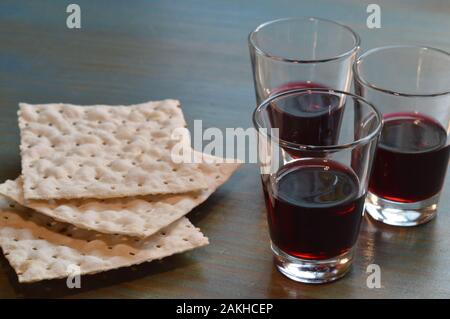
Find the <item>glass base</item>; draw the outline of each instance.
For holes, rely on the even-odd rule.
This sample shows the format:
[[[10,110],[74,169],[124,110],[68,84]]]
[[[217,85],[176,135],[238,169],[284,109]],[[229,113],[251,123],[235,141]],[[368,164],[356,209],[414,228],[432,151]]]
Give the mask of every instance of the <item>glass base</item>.
[[[353,250],[333,258],[325,260],[320,260],[302,259],[291,256],[285,253],[272,243],[271,242],[271,247],[274,254],[275,265],[282,274],[291,279],[298,282],[314,284],[320,284],[334,281],[342,277],[347,273],[351,266],[353,258]]]
[[[428,222],[434,218],[437,213],[437,209],[440,193],[428,199],[419,202],[409,203],[401,203],[388,200],[379,197],[369,192],[365,204],[365,209],[372,218],[383,223],[390,225],[408,227],[420,225]]]

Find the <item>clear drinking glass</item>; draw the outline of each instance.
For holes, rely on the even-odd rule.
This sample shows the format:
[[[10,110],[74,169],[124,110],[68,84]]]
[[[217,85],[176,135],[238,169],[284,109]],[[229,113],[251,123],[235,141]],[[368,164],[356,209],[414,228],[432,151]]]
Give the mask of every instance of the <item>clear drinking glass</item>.
[[[318,87],[349,91],[352,79],[352,65],[355,59],[360,43],[360,38],[353,30],[346,26],[329,20],[308,17],[300,18],[286,18],[267,22],[257,27],[249,36],[249,46],[257,101],[258,105],[270,95],[291,89]]]
[[[432,48],[412,46],[388,46],[371,50],[361,56],[354,65],[355,83],[355,92],[372,103],[383,113],[384,125],[376,155],[365,209],[374,219],[390,225],[403,226],[415,226],[429,221],[436,215],[440,195],[448,166],[450,149],[449,142],[450,114],[450,54],[444,51]]]
[[[359,233],[373,156],[382,125],[381,114],[369,103],[357,96],[340,91],[325,89],[297,89],[280,93],[270,97],[254,110],[253,121],[258,133],[258,155],[261,171],[261,177],[266,204],[271,243],[277,268],[286,276],[296,281],[311,283],[321,283],[333,281],[343,276],[350,268],[353,256],[353,249]]]

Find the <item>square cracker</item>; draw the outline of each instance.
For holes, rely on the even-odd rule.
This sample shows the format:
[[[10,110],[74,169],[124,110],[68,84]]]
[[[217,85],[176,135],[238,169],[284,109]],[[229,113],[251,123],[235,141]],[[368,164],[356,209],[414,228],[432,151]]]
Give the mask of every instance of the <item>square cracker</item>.
[[[208,239],[184,217],[175,222],[157,234],[142,240],[121,236],[107,235],[77,228],[73,226],[58,222],[42,214],[34,213],[29,209],[22,207],[0,195],[0,246],[7,259],[16,272],[20,282],[30,282],[67,277],[72,274],[74,270],[79,270],[79,275],[92,274],[118,268],[125,267],[165,257],[208,244]]]
[[[204,154],[203,155],[208,157],[208,163],[203,162],[199,164],[199,169],[205,176],[208,186],[205,190],[178,194],[156,195],[98,200],[98,199],[43,200],[31,200],[25,201],[23,197],[22,178],[20,177],[14,181],[9,180],[0,185],[0,193],[18,203],[62,222],[66,222],[81,228],[89,229],[104,233],[117,234],[139,237],[148,237],[185,215],[208,198],[214,191],[228,179],[239,166],[239,163],[228,163],[224,159]],[[196,152],[195,157],[203,154]]]
[[[206,188],[206,183],[196,164],[175,164],[171,159],[171,150],[176,142],[170,138],[173,130],[186,125],[178,100],[164,100],[128,106],[108,106],[104,105],[86,106],[79,106],[67,104],[51,104],[33,105],[20,103],[19,122],[21,137],[22,174],[24,179],[24,198],[29,199],[109,198],[153,194],[181,193]]]

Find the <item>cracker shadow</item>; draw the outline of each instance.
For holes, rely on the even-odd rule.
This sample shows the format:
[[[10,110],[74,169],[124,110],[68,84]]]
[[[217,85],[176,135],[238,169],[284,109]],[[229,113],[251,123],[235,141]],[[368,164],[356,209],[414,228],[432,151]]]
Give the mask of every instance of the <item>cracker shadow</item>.
[[[164,258],[163,260],[149,262],[134,266],[109,271],[91,275],[85,275],[81,277],[81,288],[77,288],[71,289],[67,287],[66,278],[60,279],[46,280],[34,283],[19,283],[15,272],[3,255],[0,258],[0,265],[2,265],[3,271],[12,287],[16,293],[16,297],[21,298],[58,298],[72,296],[76,298],[78,294],[125,283],[146,278],[151,280],[151,276],[153,276],[191,265],[195,263],[195,258],[181,254]]]
[[[242,184],[245,180],[243,173],[243,166],[237,171],[235,172],[225,184],[221,186],[202,203],[194,208],[191,212],[189,212],[186,216],[194,225],[201,228],[203,226],[207,227],[208,219],[213,220],[213,216],[214,212],[226,209],[235,210],[236,205],[236,201],[241,201],[242,193],[241,191],[236,192],[236,189],[242,189]]]

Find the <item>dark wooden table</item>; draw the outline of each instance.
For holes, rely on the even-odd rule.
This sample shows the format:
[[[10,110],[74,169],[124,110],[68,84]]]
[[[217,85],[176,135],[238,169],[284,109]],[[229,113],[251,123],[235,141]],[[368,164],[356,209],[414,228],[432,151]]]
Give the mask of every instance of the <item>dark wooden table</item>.
[[[59,1],[45,0],[33,1],[1,0],[0,7],[0,180],[17,177],[20,171],[19,136],[16,119],[17,104],[20,100],[32,103],[53,102],[124,104],[167,98],[181,99],[191,128],[194,119],[202,119],[204,127],[249,127],[255,101],[246,41],[248,33],[259,23],[279,17],[301,15],[319,16],[343,22],[351,26],[363,37],[363,49],[391,43],[420,43],[450,49],[450,5],[448,1],[406,1],[376,1],[382,7],[382,29],[370,30],[365,27],[367,1],[348,0],[282,1],[192,1],[128,1],[94,0]],[[28,285],[18,285],[15,275],[4,258],[0,257],[0,298],[35,296],[40,297],[62,296],[92,298],[242,297],[305,298],[361,298],[450,297],[450,177],[443,192],[439,217],[423,227],[400,229],[379,225],[364,219],[353,269],[345,278],[332,284],[313,286],[296,283],[285,278],[274,269],[269,248],[265,213],[257,166],[248,164],[204,204],[188,215],[210,238],[211,246],[130,269],[119,270],[83,278],[81,290],[65,290],[65,281],[54,281]],[[70,30],[66,27],[66,7],[71,1],[81,5],[82,29]],[[380,264],[382,288],[369,290],[366,285],[366,266],[372,263]]]

